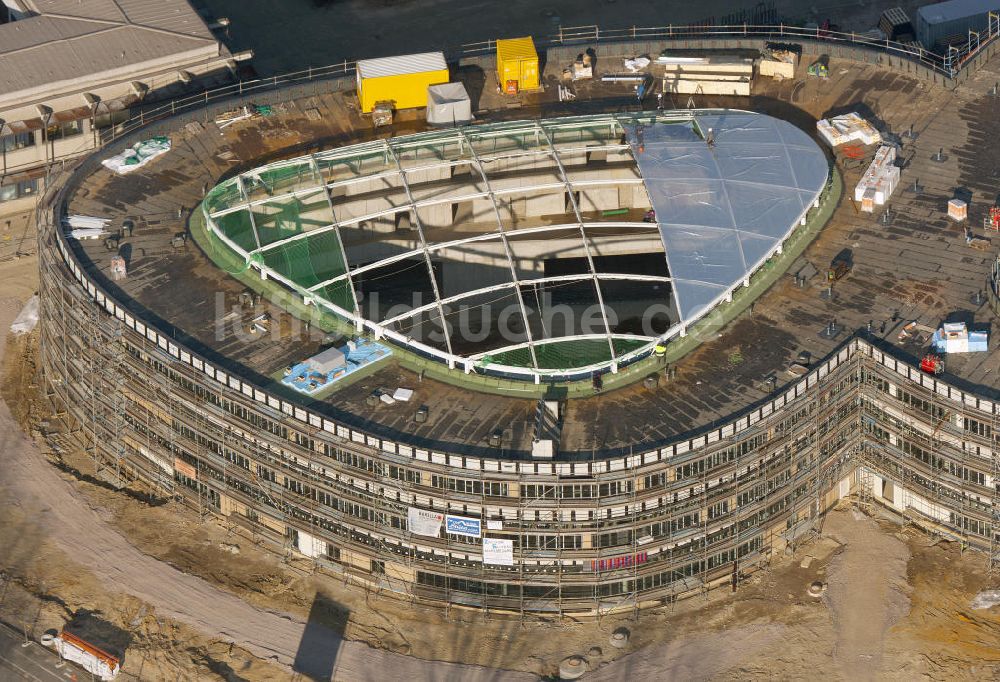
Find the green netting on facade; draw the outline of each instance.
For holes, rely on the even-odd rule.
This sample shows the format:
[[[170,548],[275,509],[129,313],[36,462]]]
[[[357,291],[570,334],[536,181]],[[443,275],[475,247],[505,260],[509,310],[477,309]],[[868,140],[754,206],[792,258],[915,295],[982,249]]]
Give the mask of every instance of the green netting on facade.
[[[258,248],[249,211],[242,209],[212,219],[220,231],[242,249],[248,253]]]
[[[603,339],[571,339],[563,341],[556,341],[535,345],[535,353],[540,369],[551,370],[565,370],[608,362],[611,360],[607,341]],[[486,356],[483,362],[520,367],[531,367],[531,355],[527,346]],[[645,346],[649,341],[638,339],[613,339],[616,357],[620,357]]]
[[[196,240],[213,262],[226,272],[232,275],[238,275],[247,271],[251,264],[238,254],[213,231],[206,229],[199,219],[198,224],[203,227],[196,232],[203,237]],[[202,214],[197,213],[192,218],[192,235],[196,235],[195,225],[197,217]]]
[[[209,213],[221,210],[228,208],[241,201],[242,197],[235,179],[224,182],[217,186],[210,191],[205,198],[204,205]]]
[[[339,239],[335,231],[331,230],[316,235],[287,242],[263,252],[263,264],[296,284],[303,291],[328,280],[346,273],[347,269]],[[345,280],[322,288],[316,291],[317,295],[349,311],[355,312],[349,286]]]
[[[254,205],[252,209],[254,224],[262,247],[311,230],[329,226],[333,223],[333,215],[324,190],[312,193]]]

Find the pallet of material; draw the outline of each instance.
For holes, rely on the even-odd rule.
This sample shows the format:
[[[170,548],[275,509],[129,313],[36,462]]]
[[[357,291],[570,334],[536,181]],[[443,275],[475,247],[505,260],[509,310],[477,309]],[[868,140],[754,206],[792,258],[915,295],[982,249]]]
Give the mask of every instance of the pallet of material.
[[[675,73],[668,73],[663,76],[663,80],[666,82],[686,80],[691,81],[740,81],[748,79],[751,75],[725,72],[706,72],[697,74]]]
[[[694,80],[681,80],[669,81],[665,79],[663,85],[664,93],[679,94],[723,95],[750,96],[751,92],[751,85],[749,79],[740,81],[716,81]]]
[[[817,131],[832,148],[853,141],[859,141],[865,145],[872,145],[881,143],[881,135],[874,127],[858,114],[854,112],[826,119],[822,119],[817,122]]]
[[[763,59],[759,62],[758,71],[759,76],[781,79],[790,79],[794,77],[795,71],[795,65],[792,63],[769,59]]]
[[[900,174],[899,167],[895,165],[895,147],[881,146],[870,165],[855,188],[854,200],[861,203],[861,210],[869,213],[874,212],[874,207],[884,205],[898,185]]]
[[[747,75],[753,74],[753,60],[747,59],[710,59],[702,63],[671,63],[665,64],[658,62],[666,74],[679,73],[691,74],[712,73],[733,73]]]

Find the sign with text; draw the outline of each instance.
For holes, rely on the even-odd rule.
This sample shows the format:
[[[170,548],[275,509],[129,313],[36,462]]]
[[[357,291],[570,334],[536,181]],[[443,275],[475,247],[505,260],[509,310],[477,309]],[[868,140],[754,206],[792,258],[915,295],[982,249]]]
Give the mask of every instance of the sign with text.
[[[442,523],[445,515],[432,511],[424,510],[411,507],[408,510],[407,520],[409,529],[413,534],[431,537],[439,537]]]
[[[448,515],[446,517],[446,532],[453,534],[477,538],[481,538],[481,520],[467,517]]]
[[[483,538],[483,563],[487,564],[509,566],[513,566],[513,540],[493,538]]]

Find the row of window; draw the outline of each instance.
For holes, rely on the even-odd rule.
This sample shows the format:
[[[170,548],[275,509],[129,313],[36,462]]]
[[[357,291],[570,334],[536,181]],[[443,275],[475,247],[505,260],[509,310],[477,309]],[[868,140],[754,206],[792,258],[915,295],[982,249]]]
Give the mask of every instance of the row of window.
[[[38,179],[30,179],[19,182],[6,185],[0,185],[0,203],[12,201],[18,199],[36,195],[38,191]]]

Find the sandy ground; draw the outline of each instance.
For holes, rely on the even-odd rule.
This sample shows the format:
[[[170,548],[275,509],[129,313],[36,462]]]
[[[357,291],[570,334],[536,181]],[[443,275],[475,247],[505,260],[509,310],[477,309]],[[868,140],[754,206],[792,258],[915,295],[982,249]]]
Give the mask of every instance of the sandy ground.
[[[438,613],[348,586],[294,555],[280,556],[215,519],[172,503],[151,507],[142,489],[117,491],[91,477],[90,459],[80,452],[59,453],[26,437],[16,422],[36,424],[47,418],[34,383],[35,335],[4,340],[0,334],[0,353],[5,356],[4,403],[0,403],[0,571],[0,617],[36,635],[69,621],[125,652],[125,679],[159,680],[178,679],[273,680],[308,679],[290,672],[293,665],[315,679],[370,680],[526,680],[553,675],[566,655],[586,656],[594,680],[645,679],[712,680],[784,679],[907,680],[996,679],[1000,674],[1000,607],[975,611],[968,606],[977,591],[999,585],[984,573],[984,558],[914,530],[865,517],[845,507],[827,515],[822,534],[801,545],[794,555],[776,557],[733,595],[724,589],[631,619],[624,615],[588,622],[486,619],[479,612]],[[34,258],[0,263],[0,329],[4,329],[36,287]],[[610,632],[624,625],[632,634],[626,650],[610,647]],[[822,598],[809,597],[806,587],[816,579],[828,585]]]

